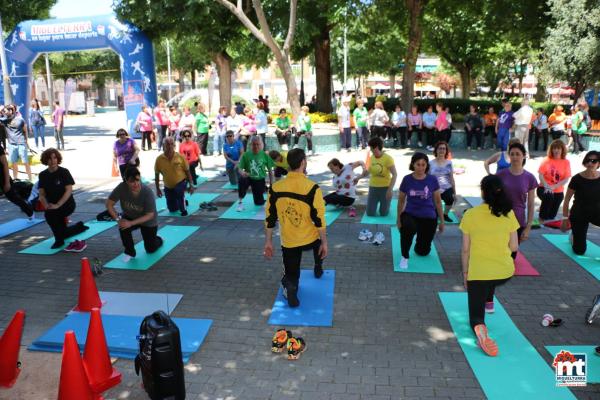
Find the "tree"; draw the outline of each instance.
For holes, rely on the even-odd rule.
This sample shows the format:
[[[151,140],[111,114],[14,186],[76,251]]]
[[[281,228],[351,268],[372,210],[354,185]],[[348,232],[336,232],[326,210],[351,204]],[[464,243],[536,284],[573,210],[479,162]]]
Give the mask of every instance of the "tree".
[[[14,0],[9,3],[4,3],[1,13],[2,25],[5,32],[11,32],[18,23],[25,20],[42,19],[48,18],[50,9],[56,4],[57,0],[40,1],[22,0]]]
[[[423,21],[426,8],[429,2],[428,0],[405,0],[405,5],[408,12],[408,26],[406,55],[404,61],[402,85],[402,94],[401,96],[403,108],[408,111],[412,105],[414,96],[414,78],[416,70],[416,63],[421,47],[423,35]]]
[[[288,28],[285,40],[282,45],[276,40],[272,33],[264,11],[261,0],[252,0],[253,7],[257,18],[259,27],[248,17],[247,11],[242,8],[242,0],[238,0],[236,5],[227,0],[215,0],[236,16],[243,25],[261,42],[271,50],[286,84],[288,94],[288,98],[294,117],[300,114],[300,104],[298,91],[294,75],[293,74],[290,61],[290,53],[294,38],[296,26],[297,0],[290,0],[289,13]]]

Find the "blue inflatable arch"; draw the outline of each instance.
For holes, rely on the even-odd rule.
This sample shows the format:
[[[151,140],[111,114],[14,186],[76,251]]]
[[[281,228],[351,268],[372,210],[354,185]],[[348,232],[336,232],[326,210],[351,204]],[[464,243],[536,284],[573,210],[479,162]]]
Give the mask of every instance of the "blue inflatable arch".
[[[26,21],[19,23],[5,41],[7,64],[14,101],[21,113],[26,114],[29,107],[31,84],[32,66],[39,54],[47,52],[60,52],[110,48],[119,55],[123,90],[123,96],[128,130],[132,132],[135,119],[144,104],[154,107],[157,103],[156,80],[153,48],[150,40],[136,27],[126,22],[119,21],[114,14],[102,16]],[[0,102],[4,102],[2,89],[0,91]]]

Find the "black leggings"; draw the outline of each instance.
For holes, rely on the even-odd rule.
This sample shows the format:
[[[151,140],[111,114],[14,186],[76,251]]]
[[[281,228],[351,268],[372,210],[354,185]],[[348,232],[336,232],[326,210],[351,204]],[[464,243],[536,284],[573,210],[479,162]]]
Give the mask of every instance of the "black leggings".
[[[471,280],[467,282],[468,301],[470,325],[472,329],[477,325],[485,323],[485,303],[494,301],[493,300],[496,287],[502,285],[507,282],[510,278],[505,279],[489,280]]]
[[[481,128],[471,129],[469,129],[465,128],[467,136],[467,147],[471,147],[473,137],[475,137],[477,147],[480,148],[482,147],[482,132]]]
[[[538,197],[541,201],[539,212],[539,218],[546,221],[553,220],[556,216],[558,212],[560,205],[563,201],[564,195],[562,192],[558,193],[546,193],[543,187],[537,187],[536,192]]]
[[[125,248],[124,253],[132,257],[136,257],[136,250],[135,250],[132,232],[137,229],[140,229],[146,253],[152,253],[162,246],[163,242],[162,238],[157,235],[158,226],[149,227],[138,225],[134,225],[129,228],[119,230],[120,235],[124,248]],[[131,219],[124,216],[123,218],[131,221]]]
[[[312,151],[313,149],[312,134],[312,132],[304,131],[297,131],[294,137],[294,147],[298,144],[300,137],[304,135],[306,139],[308,151]]]
[[[410,215],[405,212],[400,215],[401,221],[400,236],[402,257],[408,259],[414,236],[416,235],[416,242],[414,248],[415,253],[421,256],[425,256],[430,253],[432,244],[437,226],[437,218],[421,218]]]
[[[207,155],[208,135],[208,133],[199,133],[197,137],[197,141],[202,155]]]
[[[152,144],[151,137],[152,131],[142,131],[142,150],[145,150],[146,148],[145,144],[147,141],[148,149],[149,150],[153,149],[152,148]]]
[[[79,222],[68,227],[66,219],[74,212],[76,206],[75,201],[71,199],[57,209],[47,209],[45,212],[45,219],[52,231],[56,242],[61,243],[67,238],[74,236],[86,230],[86,228],[82,222]]]
[[[20,208],[22,212],[26,214],[30,218],[33,214],[33,207],[15,191],[12,185],[12,179],[8,178],[10,179],[10,190],[4,193],[7,199]]]
[[[408,140],[411,141],[412,141],[413,132],[414,133],[416,133],[417,139],[418,142],[422,142],[422,129],[419,128],[419,125],[412,125],[408,133]]]
[[[371,129],[371,137],[380,137],[381,139],[385,139],[386,137],[386,130],[384,126],[373,126]]]
[[[266,184],[265,179],[254,179],[247,177],[240,177],[238,183],[238,191],[239,199],[243,199],[245,196],[249,187],[251,188],[253,197],[254,204],[258,206],[265,204],[264,194],[266,189]]]
[[[338,205],[341,206],[345,207],[350,206],[354,203],[355,199],[351,197],[343,195],[340,195],[334,192],[333,192],[323,197],[326,204]]]
[[[428,146],[432,146],[436,143],[434,143],[435,139],[435,132],[436,132],[435,128],[430,128],[424,127],[426,128],[423,128],[425,135],[425,139],[426,143],[424,143]]]
[[[322,266],[322,260],[319,254],[319,250],[321,243],[320,239],[317,240],[309,244],[302,246],[290,248],[282,247],[282,253],[284,269],[284,274],[281,280],[282,285],[287,288],[297,289],[299,284],[301,260],[303,251],[312,250],[314,259],[314,265],[316,269]]]
[[[275,133],[277,137],[279,145],[281,146],[285,144],[289,145],[293,132],[292,129],[288,129],[284,131],[276,128]]]
[[[448,210],[453,206],[454,202],[454,188],[450,188],[441,193],[441,198],[444,202],[446,206],[445,210],[447,211]],[[444,213],[447,214],[447,212]]]
[[[543,142],[543,146],[542,151],[546,151],[548,143],[549,134],[548,129],[535,129],[534,140],[534,150],[537,151],[538,149],[540,138],[542,138]]]
[[[198,177],[196,169],[199,164],[199,162],[197,159],[196,161],[190,162],[189,165],[190,174],[192,178],[193,185],[196,186],[197,184],[197,179]]]
[[[587,249],[587,232],[590,223],[600,228],[600,215],[596,214],[590,214],[586,215],[582,213],[571,213],[569,218],[571,225],[573,239],[572,248],[574,253],[578,255],[584,255]]]
[[[158,131],[158,142],[157,144],[159,152],[162,148],[162,145],[163,141],[167,134],[168,125],[160,125]]]
[[[398,141],[400,141],[400,145],[404,148],[406,146],[407,136],[407,127],[403,126],[405,127],[396,127],[392,128],[392,136],[394,143],[394,147],[398,147]]]

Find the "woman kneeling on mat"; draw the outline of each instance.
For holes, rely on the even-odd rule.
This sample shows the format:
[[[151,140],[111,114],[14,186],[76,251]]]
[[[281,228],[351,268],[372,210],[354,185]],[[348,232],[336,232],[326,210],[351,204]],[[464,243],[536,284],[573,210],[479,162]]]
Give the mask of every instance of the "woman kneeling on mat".
[[[264,196],[266,189],[266,183],[265,179],[268,174],[270,186],[273,184],[273,176],[272,169],[275,165],[273,161],[263,150],[263,143],[260,136],[252,136],[250,139],[250,150],[244,153],[236,167],[241,175],[238,184],[238,194],[239,200],[237,209],[238,213],[244,211],[243,199],[246,195],[248,188],[251,188],[254,205],[261,206],[265,204],[265,200]]]
[[[356,209],[351,205],[354,203],[356,195],[356,186],[359,180],[368,175],[368,171],[364,162],[360,161],[350,163],[343,165],[337,158],[333,158],[327,165],[330,170],[333,174],[333,186],[336,191],[324,196],[324,203],[342,207],[349,207],[348,214],[351,218],[356,216]],[[363,170],[362,174],[357,176],[354,174],[354,170],[360,166]]]
[[[561,226],[561,230],[565,231],[569,228],[567,222],[570,221],[572,232],[570,238],[573,251],[576,255],[581,255],[585,254],[587,246],[586,240],[587,232],[590,223],[600,227],[600,173],[598,169],[600,165],[600,152],[596,151],[589,151],[585,156],[582,164],[586,169],[573,177],[569,183],[563,206],[563,218]],[[570,200],[574,195],[574,202],[569,214],[569,208]]]
[[[370,161],[370,165],[368,169],[370,176],[366,213],[369,216],[376,216],[377,208],[379,204],[379,216],[388,216],[394,186],[397,178],[397,174],[393,157],[383,151],[383,139],[379,137],[374,137],[369,140],[368,144],[373,156]]]
[[[440,141],[435,144],[433,152],[435,158],[429,162],[430,173],[436,177],[440,186],[441,194],[441,198],[445,204],[443,217],[445,222],[454,222],[449,216],[449,214],[455,201],[456,186],[453,175],[453,170],[452,161],[448,159],[450,153],[450,149],[448,143],[444,141]]]
[[[512,209],[512,205],[500,178],[491,174],[483,178],[481,185],[482,204],[466,211],[460,225],[460,229],[463,233],[462,250],[462,264],[464,285],[468,295],[468,302],[470,325],[474,331],[479,345],[488,356],[496,356],[498,352],[498,346],[488,335],[485,323],[485,313],[493,313],[493,298],[496,287],[505,283],[514,275],[515,267],[510,253],[518,251],[518,236],[517,231],[519,224]]]
[[[66,239],[83,232],[89,228],[80,221],[73,225],[68,226],[68,217],[74,212],[76,205],[72,192],[72,188],[75,183],[73,178],[68,169],[61,167],[62,157],[59,151],[53,148],[49,148],[42,153],[41,158],[41,163],[49,167],[40,173],[39,178],[39,200],[45,209],[45,218],[55,237],[55,241],[51,248],[56,249],[61,248],[64,244]],[[70,252],[82,252],[87,246],[85,241],[75,240],[64,250]]]
[[[539,221],[541,225],[546,221],[554,220],[558,212],[561,203],[564,197],[563,191],[571,176],[570,162],[566,158],[567,148],[562,140],[554,140],[550,145],[547,151],[547,156],[542,162],[538,170],[540,182],[537,192],[538,197],[541,201],[539,212]]]
[[[121,182],[111,193],[106,201],[106,205],[108,212],[112,218],[118,222],[120,235],[124,248],[125,257],[123,261],[127,262],[136,255],[132,233],[135,230],[139,228],[141,231],[145,249],[147,253],[154,253],[163,243],[162,238],[157,235],[158,224],[155,198],[151,189],[147,185],[142,185],[139,170],[132,166],[125,171],[125,182]],[[122,215],[115,210],[115,204],[119,201],[122,211]]]
[[[429,161],[427,155],[417,151],[412,157],[409,168],[413,173],[405,176],[401,182],[399,196],[397,215],[397,226],[400,231],[401,251],[402,255],[400,263],[400,269],[407,269],[410,250],[412,246],[415,234],[416,240],[414,251],[418,256],[426,256],[430,253],[438,222],[438,216],[440,217],[439,230],[441,234],[444,230],[445,224],[442,214],[441,192],[438,180],[435,176],[429,174]]]

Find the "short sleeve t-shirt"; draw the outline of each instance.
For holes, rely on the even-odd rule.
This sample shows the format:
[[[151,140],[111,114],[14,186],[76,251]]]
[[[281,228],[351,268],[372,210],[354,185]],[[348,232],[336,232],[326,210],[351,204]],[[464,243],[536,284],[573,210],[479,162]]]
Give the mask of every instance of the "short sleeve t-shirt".
[[[291,121],[289,117],[290,116],[285,116],[284,118],[278,117],[275,119],[275,123],[278,129],[282,130],[286,130],[289,128]]]
[[[162,174],[165,187],[169,188],[173,188],[187,177],[187,172],[189,168],[187,161],[180,153],[174,153],[173,157],[170,161],[165,154],[160,154],[155,161],[155,172]]]
[[[357,127],[366,127],[367,125],[368,116],[368,112],[365,107],[361,108],[358,107],[354,109],[353,114],[355,121],[356,128]]]
[[[435,124],[437,117],[436,113],[432,112],[431,113],[427,112],[422,115],[422,119],[423,123],[427,128],[431,128],[435,127]]]
[[[424,179],[415,179],[412,173],[404,177],[400,186],[400,191],[406,195],[406,206],[404,212],[414,217],[434,219],[438,217],[434,201],[434,193],[440,189],[437,177],[427,174]]]
[[[351,164],[346,164],[342,169],[339,176],[334,174],[333,181],[333,185],[337,194],[354,198],[356,197],[356,187],[354,181],[355,175]]]
[[[348,107],[344,106],[340,107],[337,114],[338,116],[338,121],[341,127],[344,128],[349,128],[351,127],[350,116],[350,111]]]
[[[4,118],[1,120],[6,129],[7,138],[8,144],[18,145],[19,144],[25,144],[25,137],[24,133],[25,123],[24,119],[21,116],[17,115],[11,118]]]
[[[252,151],[248,151],[243,154],[240,160],[239,164],[239,168],[247,172],[250,178],[255,179],[265,179],[268,170],[274,167],[274,162],[263,150],[256,154],[255,155]]]
[[[240,154],[243,147],[242,143],[238,140],[236,140],[231,144],[225,142],[223,146],[223,151],[231,160],[238,161],[240,158]],[[227,160],[226,163],[226,168],[230,169],[234,167],[234,165],[231,161]]]
[[[496,172],[496,175],[500,177],[504,185],[507,194],[512,203],[513,210],[518,221],[521,227],[525,227],[527,218],[526,217],[527,197],[529,191],[537,188],[538,183],[535,177],[529,172],[524,170],[522,174],[518,175],[513,175],[509,168]]]
[[[156,205],[154,194],[150,188],[145,185],[141,185],[141,189],[137,196],[132,193],[126,182],[122,182],[116,187],[115,187],[109,196],[109,199],[115,202],[119,202],[124,216],[128,219],[135,220],[153,211],[155,217],[141,224],[142,226],[149,227],[154,227],[158,225]]]
[[[135,141],[129,137],[123,144],[118,139],[114,144],[113,148],[117,155],[118,164],[123,165],[127,164],[133,156],[135,152]]]
[[[66,190],[66,186],[75,184],[74,180],[68,169],[59,166],[57,170],[53,172],[51,172],[47,169],[41,172],[39,176],[39,183],[38,185],[39,189],[44,189],[46,200],[50,203],[56,204],[63,196]],[[72,194],[65,204],[74,201]]]
[[[53,112],[53,121],[54,125],[60,128],[64,125],[64,117],[65,111],[63,108],[59,107]],[[60,125],[59,127],[59,123],[60,121]]]
[[[199,146],[197,142],[191,141],[183,141],[179,147],[179,153],[185,157],[188,164],[198,161],[200,152]]]
[[[308,115],[301,114],[298,119],[298,128],[300,132],[312,132],[312,122],[310,116]]]
[[[509,246],[510,234],[519,228],[519,224],[512,210],[505,216],[498,217],[492,214],[488,204],[484,203],[466,211],[459,226],[462,232],[469,235],[470,241],[469,263],[467,280],[486,280],[505,279],[514,275],[514,264]]]
[[[288,170],[290,169],[289,165],[287,161],[287,156],[288,152],[286,151],[281,151],[279,152],[282,158],[282,160],[280,161],[273,161],[275,166]]]
[[[507,130],[511,128],[514,122],[514,120],[513,111],[507,111],[509,112],[504,112],[499,116],[498,123],[498,129],[503,129]]]
[[[372,156],[370,160],[370,164],[369,169],[370,179],[369,186],[374,187],[388,187],[391,182],[391,174],[390,170],[394,165],[394,161],[393,157],[386,153],[383,153],[379,158]]]
[[[199,112],[194,116],[196,129],[198,133],[199,134],[207,134],[209,131],[209,122],[208,117],[203,113]]]
[[[438,164],[434,158],[429,163],[430,168],[429,173],[437,178],[441,190],[445,191],[452,188],[452,182],[451,178],[453,173],[452,161],[446,159],[442,165]]]
[[[600,215],[600,178],[594,179],[589,179],[585,178],[580,174],[576,174],[571,180],[568,186],[571,189],[575,191],[574,198],[574,202],[571,211],[572,214],[592,215]]]
[[[559,159],[545,158],[541,164],[538,170],[539,174],[541,174],[546,182],[550,185],[554,185],[561,181],[570,177],[571,173],[570,163],[568,159]],[[564,185],[553,190],[554,193],[562,193],[564,189]],[[540,187],[544,187],[543,186],[540,181]]]

